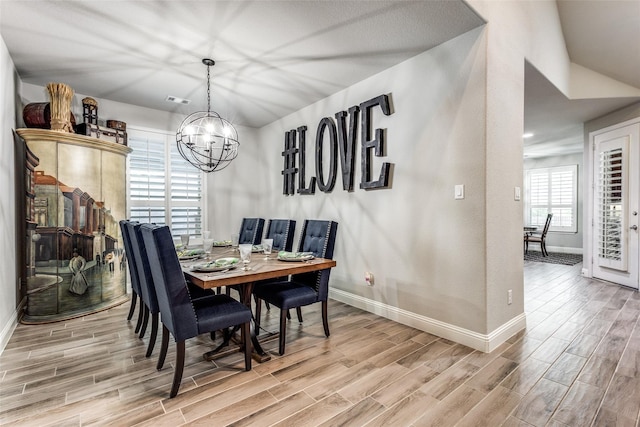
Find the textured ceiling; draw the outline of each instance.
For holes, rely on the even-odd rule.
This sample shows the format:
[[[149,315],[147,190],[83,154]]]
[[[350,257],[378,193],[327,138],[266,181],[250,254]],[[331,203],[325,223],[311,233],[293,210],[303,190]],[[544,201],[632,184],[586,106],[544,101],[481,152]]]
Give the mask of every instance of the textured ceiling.
[[[156,109],[186,113],[206,109],[206,68],[200,60],[208,56],[217,62],[212,69],[212,108],[235,123],[256,127],[260,127],[483,24],[482,20],[462,1],[161,1],[45,1],[1,0],[0,5],[0,22],[2,35],[21,78],[25,82],[43,86],[52,81],[66,82],[78,93]],[[185,106],[165,101],[168,95],[191,100],[192,104]]]
[[[640,0],[610,0],[604,1],[582,0],[561,0],[557,3],[569,55],[572,61],[592,70],[634,87],[640,88]]]

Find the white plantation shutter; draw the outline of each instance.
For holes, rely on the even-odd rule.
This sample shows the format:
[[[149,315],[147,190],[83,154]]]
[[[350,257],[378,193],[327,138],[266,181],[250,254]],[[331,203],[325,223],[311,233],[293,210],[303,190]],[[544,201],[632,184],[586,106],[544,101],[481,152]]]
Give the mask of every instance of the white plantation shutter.
[[[202,183],[202,172],[184,160],[179,153],[175,141],[171,146],[170,154],[171,164],[171,192],[170,190],[171,204],[172,230],[174,235],[186,234],[195,235],[201,235],[202,227],[202,196],[203,192]]]
[[[182,159],[176,148],[175,135],[156,131],[129,129],[128,134],[128,144],[133,150],[129,157],[129,219],[145,223],[168,224],[174,236],[182,234],[200,235],[202,230],[203,180],[202,173]]]
[[[623,271],[627,271],[626,236],[623,231],[625,226],[624,214],[627,186],[626,148],[626,140],[621,143],[617,141],[610,143],[602,143],[598,154],[598,184],[596,190],[597,209],[596,213],[597,217],[596,228],[598,247],[596,248],[598,265]]]
[[[554,213],[549,231],[556,231],[577,232],[577,165],[527,170],[525,176],[525,220],[527,224],[536,225],[541,228],[543,227],[548,213]]]

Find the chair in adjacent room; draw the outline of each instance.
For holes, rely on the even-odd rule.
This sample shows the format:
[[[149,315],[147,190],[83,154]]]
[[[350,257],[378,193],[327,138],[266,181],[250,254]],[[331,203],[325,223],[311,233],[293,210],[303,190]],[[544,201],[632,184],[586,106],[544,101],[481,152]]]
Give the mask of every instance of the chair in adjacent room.
[[[260,218],[243,218],[240,230],[239,237],[239,244],[252,244],[256,245],[260,243],[262,239],[264,224],[264,219]]]
[[[280,309],[279,348],[279,354],[283,355],[285,350],[287,314],[289,309],[297,308],[319,302],[322,302],[322,317],[325,335],[329,337],[330,333],[328,323],[327,312],[328,286],[331,269],[294,275],[288,280],[261,284],[257,283],[253,291],[256,301],[256,329],[259,328],[261,309],[261,300],[273,305]],[[336,237],[338,224],[332,221],[310,220],[305,220],[301,234],[298,251],[303,252],[312,252],[315,257],[332,259]]]
[[[126,226],[128,222],[127,220],[120,220],[119,225],[122,233],[128,268],[130,276],[132,292],[130,309],[127,318],[129,321],[133,316],[138,300],[140,300],[138,320],[135,328],[135,332],[138,333],[141,328],[144,316],[144,305],[141,300],[141,294],[138,276],[130,241],[128,230]]]
[[[540,244],[541,250],[543,256],[548,256],[548,252],[546,248],[546,238],[552,219],[553,213],[548,213],[542,232],[536,232],[528,233],[524,236],[525,246],[525,253],[528,253],[529,243],[536,243]]]
[[[247,371],[251,369],[251,357],[252,347],[250,335],[251,310],[243,304],[226,295],[213,295],[198,303],[194,303],[188,291],[187,284],[174,247],[169,227],[145,224],[140,227],[156,290],[163,328],[161,349],[157,369],[162,370],[168,349],[169,334],[173,335],[176,345],[176,358],[174,376],[170,395],[171,399],[177,395],[184,370],[185,352],[185,341],[198,335],[235,326],[241,324],[241,340],[244,351],[245,367]]]

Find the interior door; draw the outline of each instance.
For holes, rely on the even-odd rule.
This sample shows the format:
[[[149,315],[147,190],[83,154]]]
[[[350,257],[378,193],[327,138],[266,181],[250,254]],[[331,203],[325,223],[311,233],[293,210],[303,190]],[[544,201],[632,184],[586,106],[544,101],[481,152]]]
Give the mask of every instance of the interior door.
[[[640,240],[639,223],[640,176],[640,149],[639,145],[640,123],[634,123],[594,135],[594,167],[593,246],[593,277],[639,289]]]

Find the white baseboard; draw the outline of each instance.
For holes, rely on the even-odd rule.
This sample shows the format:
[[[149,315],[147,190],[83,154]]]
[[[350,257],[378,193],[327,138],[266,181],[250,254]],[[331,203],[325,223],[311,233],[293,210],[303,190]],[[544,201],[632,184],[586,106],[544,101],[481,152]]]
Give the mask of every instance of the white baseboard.
[[[547,251],[549,252],[562,253],[575,254],[579,254],[579,255],[583,254],[583,249],[581,248],[565,247],[547,246]]]
[[[516,333],[525,328],[526,324],[526,318],[524,313],[517,316],[490,333],[483,334],[423,316],[376,301],[372,300],[337,289],[330,289],[330,298],[389,319],[464,345],[483,352],[491,352]]]
[[[6,323],[0,333],[0,356],[3,352],[17,325],[18,321],[18,314],[22,311],[20,306],[12,315],[10,319]]]

